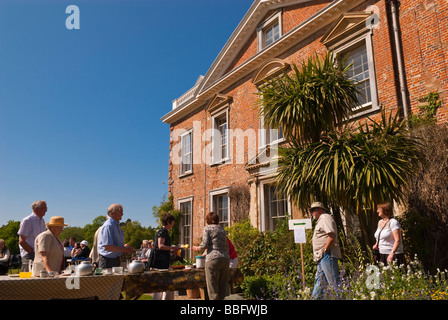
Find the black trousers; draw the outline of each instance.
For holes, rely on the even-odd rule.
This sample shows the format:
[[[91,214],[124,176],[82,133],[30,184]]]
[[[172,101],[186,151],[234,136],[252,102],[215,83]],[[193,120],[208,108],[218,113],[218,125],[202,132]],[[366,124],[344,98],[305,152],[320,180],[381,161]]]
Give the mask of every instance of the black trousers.
[[[398,266],[406,263],[405,257],[403,253],[399,253],[401,254],[395,254],[393,260],[396,261],[396,262]],[[383,262],[384,265],[388,265],[387,260],[388,254],[380,254],[380,262]]]
[[[120,257],[114,258],[108,258],[101,255],[99,255],[99,268],[104,269],[116,267],[120,267],[121,266],[121,262]]]

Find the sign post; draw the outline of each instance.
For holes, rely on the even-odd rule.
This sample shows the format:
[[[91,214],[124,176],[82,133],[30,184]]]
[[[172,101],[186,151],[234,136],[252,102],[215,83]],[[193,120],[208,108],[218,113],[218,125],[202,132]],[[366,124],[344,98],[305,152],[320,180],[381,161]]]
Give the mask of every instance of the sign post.
[[[294,220],[289,220],[289,228],[290,230],[294,230],[294,237],[295,243],[299,243],[300,244],[301,256],[302,274],[302,278],[303,288],[305,288],[305,275],[304,268],[303,247],[303,243],[306,243],[306,238],[305,229],[310,229],[312,228],[311,219],[298,219]]]

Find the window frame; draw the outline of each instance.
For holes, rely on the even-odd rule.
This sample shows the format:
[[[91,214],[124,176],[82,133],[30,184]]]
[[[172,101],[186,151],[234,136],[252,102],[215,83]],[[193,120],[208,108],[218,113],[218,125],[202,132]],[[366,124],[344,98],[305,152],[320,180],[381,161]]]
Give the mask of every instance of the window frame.
[[[281,219],[285,219],[287,213],[291,213],[291,203],[288,197],[284,195],[285,199],[281,200],[286,202],[286,210],[282,216],[278,216],[278,215],[274,218],[271,215],[271,206],[272,200],[271,202],[270,196],[271,192],[266,192],[266,189],[269,189],[273,187],[273,181],[270,180],[259,184],[260,192],[260,209],[261,207],[260,214],[260,229],[263,231],[275,231],[275,226],[274,219]]]
[[[230,226],[230,219],[231,211],[230,213],[231,204],[230,206],[229,187],[224,187],[226,188],[222,188],[210,191],[209,194],[210,207],[210,211],[213,212],[217,213],[219,216],[220,222],[219,220],[219,225],[224,226],[222,227]],[[222,196],[226,196],[227,198],[227,220],[222,220],[222,218],[220,214],[218,211],[217,204],[217,198]]]
[[[179,158],[180,156],[179,167],[179,176],[181,177],[189,175],[193,173],[193,129],[190,129],[180,135],[180,145],[181,145]],[[190,148],[189,152],[190,162],[189,166],[190,166],[189,170],[184,171],[184,155],[185,150],[184,149],[184,140],[186,136],[190,136]]]
[[[211,137],[212,145],[212,150],[211,154],[212,158],[211,165],[217,165],[229,162],[230,160],[230,146],[229,131],[230,133],[229,126],[229,107],[227,104],[225,107],[217,111],[211,115],[212,133],[212,139]],[[226,139],[225,150],[226,154],[223,158],[222,149],[223,146],[222,141],[222,136],[217,127],[217,120],[218,120],[224,117],[226,122]],[[217,132],[219,132],[219,136],[216,136]],[[220,141],[218,145],[217,141]]]
[[[355,108],[350,118],[354,118],[361,117],[367,114],[378,111],[380,107],[378,95],[378,89],[377,82],[375,65],[373,44],[371,31],[366,31],[365,33],[359,36],[352,38],[348,40],[344,43],[338,45],[331,48],[334,52],[340,56],[348,53],[364,43],[366,50],[368,63],[369,73],[369,81],[371,98],[371,102],[366,103]]]
[[[193,243],[193,203],[194,197],[193,196],[189,197],[183,198],[177,201],[178,205],[178,209],[181,213],[181,222],[179,227],[180,237],[182,244],[188,244],[190,248],[191,247]],[[189,203],[190,205],[189,220],[190,224],[185,226],[184,221],[184,216],[186,216],[182,211],[182,205],[187,204],[185,203]],[[188,243],[185,243],[185,228],[189,228],[189,237],[188,235],[189,240]],[[191,259],[191,252],[190,250],[186,250],[186,258]]]
[[[283,35],[282,12],[283,11],[280,11],[275,14],[267,19],[263,22],[257,27],[257,42],[258,52],[259,52],[270,46],[274,43],[278,41]],[[273,40],[273,42],[267,45],[265,44],[266,40],[266,33],[267,29],[271,27],[278,23],[279,30],[279,34],[278,38]]]

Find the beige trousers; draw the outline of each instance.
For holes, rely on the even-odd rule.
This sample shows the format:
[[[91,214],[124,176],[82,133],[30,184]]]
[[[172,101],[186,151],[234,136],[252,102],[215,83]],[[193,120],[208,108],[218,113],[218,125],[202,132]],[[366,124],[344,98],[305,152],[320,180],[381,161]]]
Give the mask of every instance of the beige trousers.
[[[208,294],[210,300],[222,300],[225,298],[227,290],[227,286],[229,278],[229,266],[230,258],[217,258],[219,259],[214,259],[205,263],[205,272]]]

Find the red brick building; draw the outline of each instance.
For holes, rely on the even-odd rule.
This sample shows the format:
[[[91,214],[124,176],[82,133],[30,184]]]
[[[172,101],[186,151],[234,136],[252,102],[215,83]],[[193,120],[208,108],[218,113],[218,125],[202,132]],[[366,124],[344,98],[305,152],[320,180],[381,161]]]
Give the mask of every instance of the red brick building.
[[[169,193],[173,195],[176,208],[182,211],[181,242],[192,244],[199,242],[204,224],[205,212],[217,211],[223,225],[231,225],[237,217],[248,215],[253,226],[263,230],[273,230],[277,221],[289,213],[295,218],[300,218],[300,214],[284,196],[274,194],[271,184],[276,168],[269,163],[273,156],[266,157],[264,151],[269,145],[283,142],[281,132],[263,128],[256,104],[258,87],[265,79],[289,70],[292,64],[299,64],[312,54],[332,50],[347,56],[353,64],[350,74],[365,94],[353,118],[360,119],[367,116],[378,117],[381,109],[400,112],[403,116],[418,112],[419,100],[430,92],[439,92],[443,104],[437,114],[438,122],[447,123],[448,110],[446,102],[448,43],[448,2],[444,0],[405,0],[401,1],[323,0],[256,0],[245,15],[206,74],[199,77],[194,87],[173,102],[172,110],[161,119],[171,127],[169,178]]]

